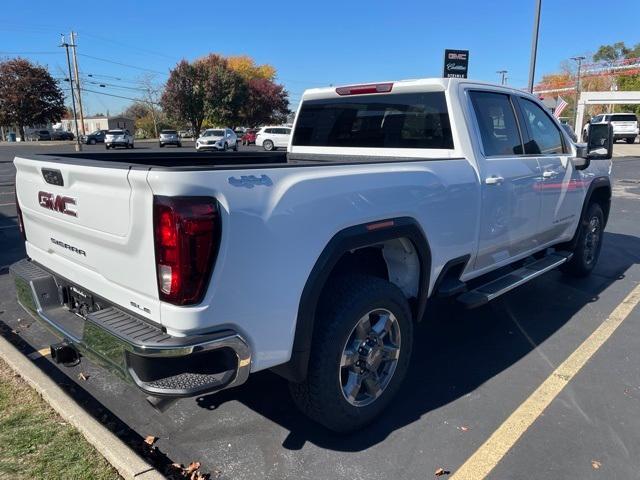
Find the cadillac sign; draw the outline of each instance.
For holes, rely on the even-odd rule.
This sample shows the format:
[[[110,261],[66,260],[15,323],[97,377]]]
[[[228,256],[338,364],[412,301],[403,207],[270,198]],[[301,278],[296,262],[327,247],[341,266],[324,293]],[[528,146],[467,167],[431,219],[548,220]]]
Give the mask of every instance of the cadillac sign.
[[[469,51],[467,50],[453,50],[445,49],[444,69],[443,78],[467,78],[468,67]]]

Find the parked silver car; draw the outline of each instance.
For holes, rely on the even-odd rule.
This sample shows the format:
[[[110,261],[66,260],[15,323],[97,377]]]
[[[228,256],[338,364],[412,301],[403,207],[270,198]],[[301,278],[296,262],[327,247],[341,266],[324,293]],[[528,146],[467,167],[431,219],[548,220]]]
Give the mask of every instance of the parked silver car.
[[[163,147],[166,145],[175,145],[178,147],[182,147],[181,135],[175,130],[162,130],[159,137],[159,147]]]

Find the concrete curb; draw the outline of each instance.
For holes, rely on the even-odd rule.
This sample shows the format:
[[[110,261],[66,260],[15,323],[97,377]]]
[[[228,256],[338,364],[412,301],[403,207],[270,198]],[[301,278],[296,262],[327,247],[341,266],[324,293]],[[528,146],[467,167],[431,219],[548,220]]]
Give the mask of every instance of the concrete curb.
[[[0,357],[18,374],[34,388],[53,409],[66,421],[77,429],[86,439],[118,472],[125,480],[164,480],[165,478],[158,470],[147,462],[124,443],[115,435],[90,415],[69,396],[50,378],[39,369],[23,354],[4,338],[0,335]]]

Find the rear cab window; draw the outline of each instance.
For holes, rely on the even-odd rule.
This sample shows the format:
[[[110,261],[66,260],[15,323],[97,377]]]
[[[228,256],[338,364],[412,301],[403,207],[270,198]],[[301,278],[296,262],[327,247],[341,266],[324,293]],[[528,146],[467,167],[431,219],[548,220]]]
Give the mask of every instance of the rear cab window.
[[[488,91],[470,91],[469,93],[479,130],[484,155],[488,157],[493,156],[506,156],[521,155],[524,151],[522,137],[516,116],[515,108],[508,94]]]
[[[309,147],[376,148],[385,149],[453,149],[453,141],[447,106],[444,91],[431,92],[399,93],[349,96],[323,99],[312,99],[303,101],[293,134],[292,146]]]

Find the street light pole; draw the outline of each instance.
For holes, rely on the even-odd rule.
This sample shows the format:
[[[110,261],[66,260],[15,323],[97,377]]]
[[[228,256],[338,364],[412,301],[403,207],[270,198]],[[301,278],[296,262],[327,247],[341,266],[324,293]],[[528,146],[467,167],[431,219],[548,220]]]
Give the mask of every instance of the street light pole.
[[[500,75],[501,75],[501,85],[506,85],[507,81],[507,76],[505,75],[509,72],[506,70],[502,70],[495,72]]]
[[[68,67],[69,81],[71,91],[72,105],[74,120],[76,140],[75,151],[82,151],[82,146],[80,142],[80,138],[78,130],[77,114],[74,93],[74,89],[73,85],[74,81],[72,74],[70,57],[69,52],[69,45],[66,41],[64,35],[61,35],[61,40],[62,42],[60,46],[66,48],[66,54]]]
[[[536,0],[536,8],[534,20],[533,36],[532,41],[529,75],[528,88],[529,92],[533,93],[534,82],[536,61],[537,51],[540,20],[541,6],[542,0]]]
[[[576,86],[575,101],[575,118],[574,125],[577,125],[578,119],[578,104],[580,92],[580,86],[581,66],[582,62],[587,57],[583,56],[578,56],[576,57],[571,57],[571,59],[577,62]]]

